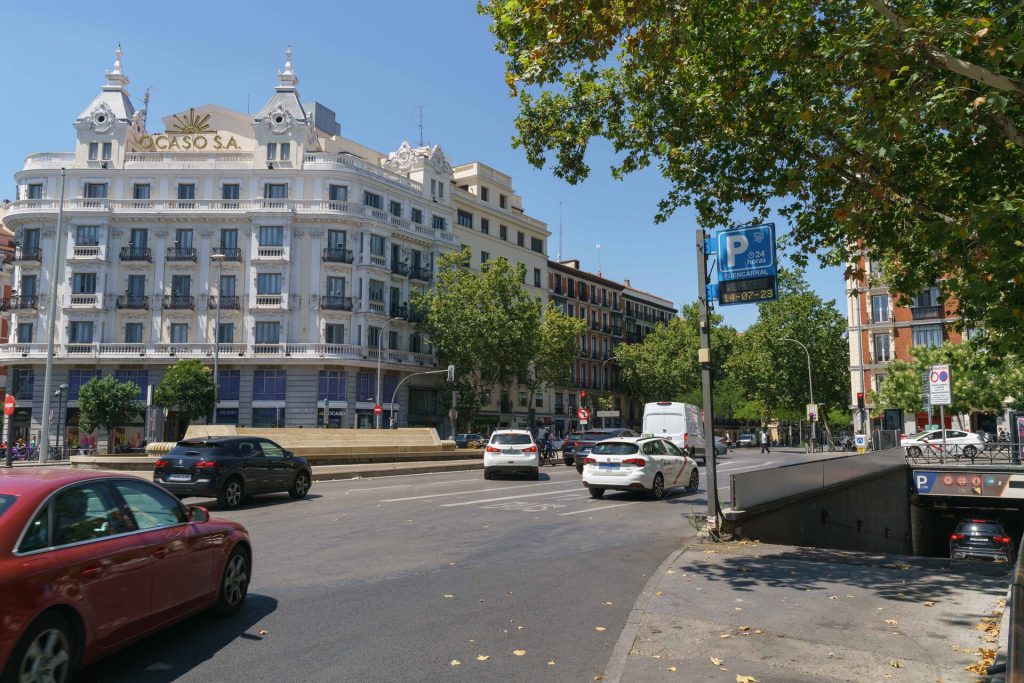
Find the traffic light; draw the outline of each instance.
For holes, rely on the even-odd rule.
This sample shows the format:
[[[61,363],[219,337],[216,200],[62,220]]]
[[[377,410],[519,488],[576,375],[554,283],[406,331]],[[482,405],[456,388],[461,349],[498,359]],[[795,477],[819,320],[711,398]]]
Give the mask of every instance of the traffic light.
[[[865,407],[864,392],[857,392],[857,405],[859,410],[863,410]]]
[[[586,391],[584,390],[580,390],[579,394],[580,404],[581,408],[586,406]]]

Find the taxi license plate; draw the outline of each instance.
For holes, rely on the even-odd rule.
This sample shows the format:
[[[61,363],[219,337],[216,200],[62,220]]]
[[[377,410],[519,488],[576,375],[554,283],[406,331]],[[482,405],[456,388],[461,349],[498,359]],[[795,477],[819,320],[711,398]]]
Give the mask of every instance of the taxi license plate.
[[[601,470],[619,470],[619,463],[599,463],[597,467]]]
[[[517,455],[518,451],[514,449],[506,449],[502,452],[506,455]]]
[[[191,474],[168,474],[165,478],[169,481],[191,481]]]

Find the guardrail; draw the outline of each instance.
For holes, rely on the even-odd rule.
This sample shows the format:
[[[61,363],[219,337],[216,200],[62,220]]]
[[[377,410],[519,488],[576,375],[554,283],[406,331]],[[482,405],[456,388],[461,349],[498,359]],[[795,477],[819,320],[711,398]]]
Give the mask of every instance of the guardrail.
[[[993,443],[957,445],[948,444],[944,446],[940,443],[925,443],[903,447],[907,464],[950,465],[1011,465],[1018,466],[1022,464],[1021,458],[1024,447],[1022,443],[997,442]]]

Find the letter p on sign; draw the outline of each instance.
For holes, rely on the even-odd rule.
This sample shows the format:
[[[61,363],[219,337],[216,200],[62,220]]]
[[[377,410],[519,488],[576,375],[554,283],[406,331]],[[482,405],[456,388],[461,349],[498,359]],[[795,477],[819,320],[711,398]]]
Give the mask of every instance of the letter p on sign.
[[[727,238],[726,243],[726,260],[729,268],[734,268],[736,265],[736,256],[747,251],[749,244],[748,239],[743,235],[732,235]]]

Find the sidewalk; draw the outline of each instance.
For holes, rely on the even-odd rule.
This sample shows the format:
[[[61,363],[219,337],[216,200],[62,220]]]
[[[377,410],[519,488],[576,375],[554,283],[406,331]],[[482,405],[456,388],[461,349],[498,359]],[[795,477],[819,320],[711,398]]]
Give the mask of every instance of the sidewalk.
[[[931,682],[976,681],[980,678],[965,668],[980,661],[979,648],[994,650],[1000,646],[989,632],[1006,594],[1009,577],[1007,565],[954,564],[942,559],[878,555],[740,542],[690,545],[669,557],[644,589],[611,656],[604,677],[605,683],[640,681],[755,681],[759,682],[884,681]]]

